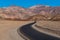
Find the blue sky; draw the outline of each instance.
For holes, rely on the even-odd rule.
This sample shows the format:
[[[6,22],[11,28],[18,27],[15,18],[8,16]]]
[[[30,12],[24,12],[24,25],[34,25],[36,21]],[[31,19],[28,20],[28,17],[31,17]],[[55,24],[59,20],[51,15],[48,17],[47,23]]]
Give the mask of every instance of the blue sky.
[[[0,0],[0,7],[6,7],[12,5],[20,6],[28,8],[26,7],[29,7],[35,5],[42,4],[40,5],[45,5],[56,6],[60,6],[60,0]]]

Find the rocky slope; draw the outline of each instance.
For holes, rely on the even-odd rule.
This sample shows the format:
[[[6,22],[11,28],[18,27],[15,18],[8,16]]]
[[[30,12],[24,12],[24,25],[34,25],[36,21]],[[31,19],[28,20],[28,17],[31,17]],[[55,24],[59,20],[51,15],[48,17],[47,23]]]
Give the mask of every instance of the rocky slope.
[[[60,7],[53,7],[41,5],[35,5],[37,6],[32,6],[32,7],[25,9],[27,8],[24,8],[16,6],[12,6],[5,8],[0,8],[0,19],[4,19],[13,20],[60,20]]]

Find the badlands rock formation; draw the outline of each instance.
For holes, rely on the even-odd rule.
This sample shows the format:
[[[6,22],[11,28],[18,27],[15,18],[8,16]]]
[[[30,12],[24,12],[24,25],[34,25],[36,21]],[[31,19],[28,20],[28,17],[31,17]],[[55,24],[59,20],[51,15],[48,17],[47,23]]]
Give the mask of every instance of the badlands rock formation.
[[[53,7],[41,5],[35,5],[37,6],[33,6],[29,8],[24,8],[16,6],[12,6],[4,8],[0,8],[0,19],[15,20],[60,20],[60,7]]]

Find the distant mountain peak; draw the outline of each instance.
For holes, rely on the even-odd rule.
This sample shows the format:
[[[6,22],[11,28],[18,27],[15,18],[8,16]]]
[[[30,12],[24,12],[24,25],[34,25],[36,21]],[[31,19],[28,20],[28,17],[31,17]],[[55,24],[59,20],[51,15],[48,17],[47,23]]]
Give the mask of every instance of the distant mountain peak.
[[[48,5],[44,5],[46,6],[42,5],[35,5],[29,8],[33,8],[42,7],[51,7]]]

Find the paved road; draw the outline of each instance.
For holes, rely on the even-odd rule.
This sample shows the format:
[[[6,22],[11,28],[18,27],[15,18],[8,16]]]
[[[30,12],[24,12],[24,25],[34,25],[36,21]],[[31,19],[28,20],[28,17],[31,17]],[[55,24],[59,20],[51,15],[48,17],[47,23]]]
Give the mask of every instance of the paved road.
[[[19,27],[19,32],[23,34],[25,36],[31,40],[60,40],[60,39],[49,35],[47,35],[37,31],[38,30],[33,29],[32,26],[32,25],[36,22],[25,25],[20,28]]]

